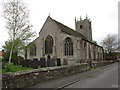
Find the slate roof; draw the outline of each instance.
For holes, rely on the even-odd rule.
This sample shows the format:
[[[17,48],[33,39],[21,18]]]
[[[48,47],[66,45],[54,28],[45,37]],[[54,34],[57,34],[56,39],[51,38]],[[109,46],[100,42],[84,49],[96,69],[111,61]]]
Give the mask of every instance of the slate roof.
[[[58,26],[61,30],[62,31],[70,35],[77,37],[81,37],[83,39],[87,40],[82,34],[72,29],[61,23],[51,18]]]
[[[76,36],[74,37],[79,37],[88,42],[97,46],[102,47],[86,39],[87,38],[80,33],[74,30],[63,24],[53,19],[52,19],[49,15],[47,19],[49,18],[59,27],[61,31],[68,34],[69,35]],[[42,28],[43,28],[46,22],[45,22]],[[34,41],[38,39],[37,37]],[[40,30],[39,34],[41,32]],[[47,21],[48,20],[46,20],[46,21]],[[42,30],[42,29],[41,28],[41,30]]]
[[[88,40],[80,33],[74,30],[63,24],[55,20],[50,17],[57,25],[61,30],[62,31],[68,34],[76,37],[80,37],[84,40],[88,42],[97,46],[102,47]]]

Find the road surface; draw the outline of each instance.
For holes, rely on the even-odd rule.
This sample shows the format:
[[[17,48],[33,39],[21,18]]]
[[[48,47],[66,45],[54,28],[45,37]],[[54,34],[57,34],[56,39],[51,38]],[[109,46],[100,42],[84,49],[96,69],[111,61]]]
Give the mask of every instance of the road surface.
[[[93,69],[90,69],[92,70],[86,72],[80,73],[74,75],[68,76],[61,78],[53,80],[52,80],[45,82],[32,86],[28,87],[29,88],[52,88],[56,89],[71,88],[118,88],[118,63],[114,63],[106,66]]]
[[[67,87],[65,88],[118,88],[118,63],[114,63],[116,64],[112,64],[111,66],[108,66],[108,68],[106,68],[101,71],[89,76],[89,78],[87,78],[78,82]]]

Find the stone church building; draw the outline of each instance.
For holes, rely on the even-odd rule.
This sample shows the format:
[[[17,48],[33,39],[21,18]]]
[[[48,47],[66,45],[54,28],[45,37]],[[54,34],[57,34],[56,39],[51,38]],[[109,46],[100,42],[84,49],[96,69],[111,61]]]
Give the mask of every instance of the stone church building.
[[[100,46],[92,42],[92,33],[91,22],[86,16],[86,19],[77,21],[75,19],[75,30],[74,30],[63,24],[53,19],[49,16],[48,17],[44,24],[39,33],[39,37],[37,38],[33,41],[35,45],[31,48],[27,50],[27,59],[31,59],[36,58],[41,59],[39,58],[45,57],[47,61],[47,58],[60,58],[62,64],[73,64],[81,62],[84,62],[88,60],[96,61],[100,61],[103,60],[103,48]]]

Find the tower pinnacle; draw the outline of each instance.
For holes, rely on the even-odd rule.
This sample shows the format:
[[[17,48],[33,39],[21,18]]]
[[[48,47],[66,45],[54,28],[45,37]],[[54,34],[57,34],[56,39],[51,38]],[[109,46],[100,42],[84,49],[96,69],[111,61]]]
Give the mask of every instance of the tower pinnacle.
[[[86,15],[86,19],[88,19],[87,13]]]
[[[80,17],[80,22],[82,19],[80,15]]]
[[[75,23],[76,21],[76,16],[75,18]]]

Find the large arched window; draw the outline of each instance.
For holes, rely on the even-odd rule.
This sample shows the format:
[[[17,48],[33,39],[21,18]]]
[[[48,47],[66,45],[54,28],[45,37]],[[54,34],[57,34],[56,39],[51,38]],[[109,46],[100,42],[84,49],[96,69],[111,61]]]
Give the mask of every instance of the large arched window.
[[[30,49],[30,56],[36,56],[36,45],[33,45]]]
[[[45,40],[45,54],[48,54],[53,53],[53,38],[49,35],[48,35]]]
[[[72,40],[68,37],[67,37],[64,42],[64,52],[65,56],[69,56],[73,55],[73,45]]]

